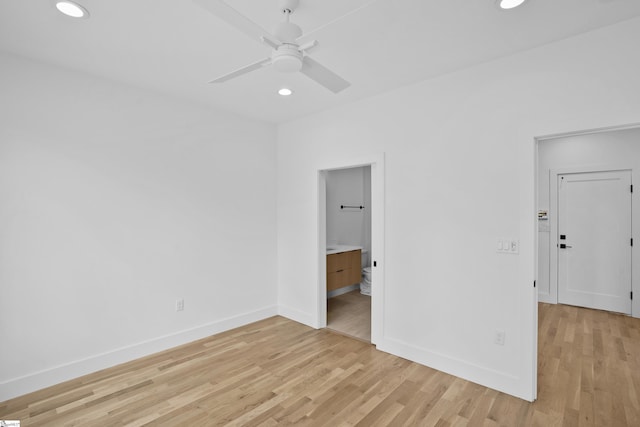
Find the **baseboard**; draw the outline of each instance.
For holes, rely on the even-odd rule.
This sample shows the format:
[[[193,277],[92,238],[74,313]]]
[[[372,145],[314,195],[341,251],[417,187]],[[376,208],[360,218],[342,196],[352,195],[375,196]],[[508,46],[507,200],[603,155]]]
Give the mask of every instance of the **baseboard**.
[[[203,338],[264,319],[278,314],[277,306],[271,306],[262,309],[222,319],[203,325],[163,336],[79,360],[0,383],[0,402],[76,378],[165,350]]]
[[[337,289],[327,292],[327,298],[330,298],[345,294],[355,290],[359,290],[360,288],[360,283],[352,285]]]
[[[289,319],[294,321],[317,329],[316,320],[312,316],[307,313],[287,306],[279,305],[278,308],[278,314]]]
[[[511,374],[491,369],[431,351],[394,339],[386,338],[376,345],[377,349],[412,361],[446,373],[519,398],[532,402],[535,398],[523,392],[523,386],[520,378]]]
[[[546,293],[540,293],[539,291],[538,296],[538,302],[553,304],[556,304],[556,301],[553,301],[550,294]]]

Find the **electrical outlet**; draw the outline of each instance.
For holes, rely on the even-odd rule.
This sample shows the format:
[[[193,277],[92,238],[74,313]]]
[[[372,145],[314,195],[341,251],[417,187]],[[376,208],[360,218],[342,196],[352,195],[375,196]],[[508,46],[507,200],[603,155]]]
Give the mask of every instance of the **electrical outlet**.
[[[176,311],[183,311],[184,309],[184,299],[182,298],[180,298],[176,300],[176,302],[175,307]]]
[[[495,344],[498,345],[504,345],[505,341],[505,331],[503,330],[496,330],[494,341]]]

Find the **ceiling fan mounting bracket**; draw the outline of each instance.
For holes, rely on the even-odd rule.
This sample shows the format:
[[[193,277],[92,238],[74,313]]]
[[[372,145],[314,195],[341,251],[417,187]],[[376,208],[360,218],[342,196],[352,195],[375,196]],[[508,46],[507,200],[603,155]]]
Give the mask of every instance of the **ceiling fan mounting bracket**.
[[[280,7],[283,13],[287,14],[291,14],[295,11],[299,4],[299,0],[280,0]]]

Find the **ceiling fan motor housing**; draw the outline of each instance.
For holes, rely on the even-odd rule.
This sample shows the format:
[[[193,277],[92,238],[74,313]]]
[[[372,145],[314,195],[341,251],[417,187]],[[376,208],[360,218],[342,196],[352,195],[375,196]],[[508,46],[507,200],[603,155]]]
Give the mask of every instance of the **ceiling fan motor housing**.
[[[302,32],[301,28],[297,25],[293,23],[286,21],[287,22],[282,22],[277,25],[274,30],[274,35],[283,43],[287,43],[294,44],[297,39],[302,36]]]
[[[272,58],[272,63],[275,69],[281,72],[297,72],[302,68],[303,54],[298,49],[298,45],[287,44],[283,44],[277,48],[279,49],[273,51]]]

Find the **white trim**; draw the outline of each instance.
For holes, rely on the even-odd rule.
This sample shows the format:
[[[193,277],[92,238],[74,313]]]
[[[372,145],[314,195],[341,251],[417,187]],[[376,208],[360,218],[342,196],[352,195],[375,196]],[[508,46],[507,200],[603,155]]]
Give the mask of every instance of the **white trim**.
[[[558,255],[557,241],[558,231],[558,220],[555,215],[558,211],[558,198],[557,179],[558,173],[553,170],[549,170],[549,215],[550,219],[549,252],[549,267],[548,271],[549,275],[549,287],[548,302],[554,304],[558,303],[557,263]]]
[[[317,324],[317,319],[316,319],[308,313],[288,306],[280,305],[278,307],[278,315],[282,316],[294,321],[319,330],[319,326]]]
[[[383,152],[376,162],[371,163],[371,193],[372,213],[371,226],[372,230],[371,237],[371,252],[370,257],[372,268],[371,272],[372,276],[372,287],[371,291],[372,305],[371,341],[374,345],[380,340],[384,339],[385,290],[386,288],[385,269],[385,159]],[[377,263],[377,267],[372,267],[375,260]]]
[[[325,328],[327,325],[327,296],[326,283],[327,283],[326,270],[326,184],[327,170],[318,170],[318,217],[317,221],[318,243],[317,261],[318,263],[317,301],[316,328]]]
[[[632,164],[630,165],[619,163],[621,164],[601,164],[589,165],[573,167],[567,167],[552,169],[549,170],[557,175],[566,174],[593,173],[602,172],[613,172],[620,171],[633,170]]]
[[[612,126],[576,131],[565,132],[554,134],[539,136],[534,139],[539,142],[550,140],[584,135],[602,133],[640,128],[640,123],[633,123],[631,124]]]
[[[531,348],[530,371],[532,376],[531,381],[530,400],[535,401],[538,396],[537,390],[538,386],[538,325],[539,321],[538,317],[539,289],[539,276],[538,278],[539,266],[539,238],[538,211],[539,189],[538,171],[539,169],[539,145],[538,141],[535,137],[531,148],[533,151],[533,168],[534,178],[533,183],[534,187],[533,196],[533,204],[534,208],[533,217],[533,240],[534,244],[533,251],[534,262],[533,269],[533,274],[536,287],[533,291],[531,300],[532,308],[533,322],[529,325],[530,331],[529,335],[525,332],[524,336],[527,342],[531,344]]]
[[[532,400],[531,392],[527,387],[523,387],[524,382],[517,376],[504,372],[492,369],[461,359],[451,357],[447,355],[413,345],[401,340],[385,338],[377,344],[377,349],[421,364],[437,370],[505,393],[529,401],[535,400],[535,394]]]
[[[95,372],[107,368],[159,352],[222,332],[242,326],[277,315],[278,311],[276,305],[216,321],[189,329],[162,336],[92,356],[9,380],[0,383],[0,402]]]

